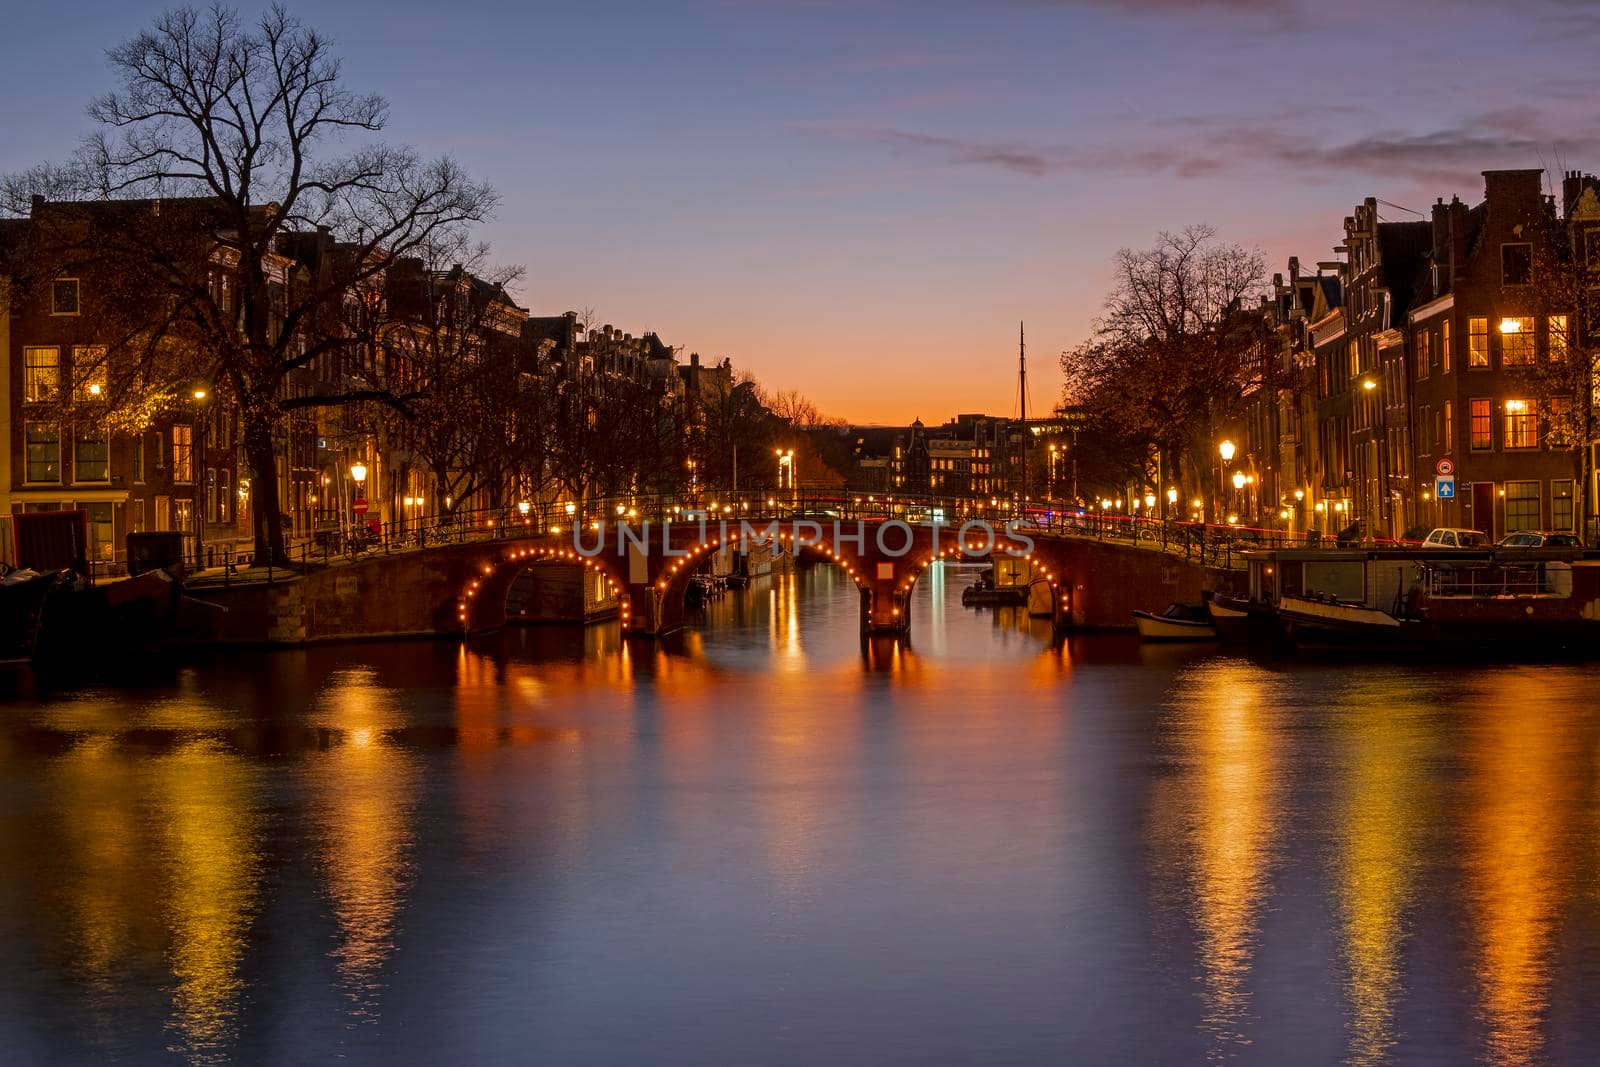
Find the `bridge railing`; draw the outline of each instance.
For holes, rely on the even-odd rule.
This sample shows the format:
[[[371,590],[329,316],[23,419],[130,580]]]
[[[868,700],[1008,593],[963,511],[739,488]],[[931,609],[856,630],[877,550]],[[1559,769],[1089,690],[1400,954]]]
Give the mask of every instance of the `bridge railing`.
[[[1255,548],[1332,547],[1341,542],[1304,532],[1099,511],[1057,502],[1031,502],[1024,507],[1008,500],[860,493],[837,490],[752,490],[651,495],[627,494],[576,501],[527,502],[459,510],[441,516],[352,523],[342,528],[318,531],[289,548],[287,564],[267,560],[257,567],[250,552],[219,544],[189,550],[181,561],[186,573],[226,585],[241,580],[273,582],[342,562],[456,544],[566,532],[579,524],[749,520],[899,520],[923,524],[936,521],[953,529],[968,521],[986,521],[998,527],[1021,520],[1025,530],[1089,537],[1177,555],[1207,565],[1233,567],[1242,551]],[[126,563],[95,562],[90,573],[99,579],[125,575]],[[1401,545],[1411,542],[1370,541],[1366,544]]]

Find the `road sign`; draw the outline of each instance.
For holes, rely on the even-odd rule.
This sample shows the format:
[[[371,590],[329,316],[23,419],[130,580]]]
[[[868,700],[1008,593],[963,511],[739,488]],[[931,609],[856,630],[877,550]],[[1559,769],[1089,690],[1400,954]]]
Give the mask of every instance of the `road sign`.
[[[1455,481],[1453,477],[1439,477],[1436,481],[1436,497],[1441,500],[1455,499]]]
[[[1445,478],[1453,477],[1454,471],[1453,462],[1447,458],[1441,458],[1436,465],[1436,472],[1440,477]]]
[[[368,503],[366,499],[362,497],[356,497],[352,503],[352,509],[356,515],[366,514],[368,508]]]

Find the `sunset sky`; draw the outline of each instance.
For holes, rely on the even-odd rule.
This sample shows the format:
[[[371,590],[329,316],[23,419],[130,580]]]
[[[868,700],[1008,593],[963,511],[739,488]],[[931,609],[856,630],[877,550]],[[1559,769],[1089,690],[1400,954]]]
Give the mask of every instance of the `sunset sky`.
[[[1309,263],[1330,258],[1343,218],[1364,195],[1389,201],[1384,218],[1413,219],[1437,196],[1481,197],[1480,170],[1496,167],[1600,168],[1594,46],[1600,35],[1600,2],[1557,0],[1302,4],[1256,0],[921,0],[741,0],[566,3],[390,0],[290,7],[340,42],[350,86],[391,99],[389,139],[452,155],[500,189],[505,201],[487,233],[501,259],[527,268],[520,299],[540,315],[593,307],[602,321],[719,359],[725,355],[773,388],[800,388],[829,413],[863,422],[939,421],[959,411],[1012,412],[1017,321],[1027,320],[1036,407],[1059,396],[1058,352],[1086,335],[1117,247],[1147,244],[1157,231],[1205,220],[1230,240],[1262,249],[1274,271],[1293,253]],[[0,172],[65,156],[89,126],[83,104],[112,84],[102,53],[147,24],[165,4],[84,0],[67,11],[33,3],[7,12]]]

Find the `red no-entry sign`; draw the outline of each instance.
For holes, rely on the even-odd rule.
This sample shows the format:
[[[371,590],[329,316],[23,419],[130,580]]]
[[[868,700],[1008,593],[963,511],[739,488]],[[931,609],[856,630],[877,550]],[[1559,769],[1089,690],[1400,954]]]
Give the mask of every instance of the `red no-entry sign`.
[[[352,510],[358,515],[365,514],[368,509],[368,503],[364,497],[356,497],[352,503]]]

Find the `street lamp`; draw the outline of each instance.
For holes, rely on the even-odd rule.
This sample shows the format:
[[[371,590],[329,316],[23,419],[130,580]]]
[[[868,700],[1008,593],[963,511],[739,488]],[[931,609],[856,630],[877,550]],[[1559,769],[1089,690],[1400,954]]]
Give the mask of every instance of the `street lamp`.
[[[350,466],[350,473],[352,480],[361,485],[365,482],[368,471],[364,463],[358,461]]]
[[[1227,469],[1236,454],[1236,445],[1229,439],[1224,439],[1219,443],[1218,450],[1222,463],[1221,475],[1217,484],[1221,485],[1221,478],[1225,478],[1227,474]],[[1219,491],[1216,495],[1223,495],[1223,491]],[[1223,504],[1230,501],[1222,501]]]
[[[194,490],[195,559],[197,571],[203,566],[205,515],[204,493],[201,488],[207,477],[205,445],[205,421],[200,409],[209,394],[204,387],[195,387],[192,394],[195,405],[195,422],[191,461]],[[206,489],[212,488],[207,484]]]
[[[1232,476],[1232,481],[1233,485],[1236,490],[1242,490],[1246,483],[1246,474],[1242,471],[1235,471]]]

